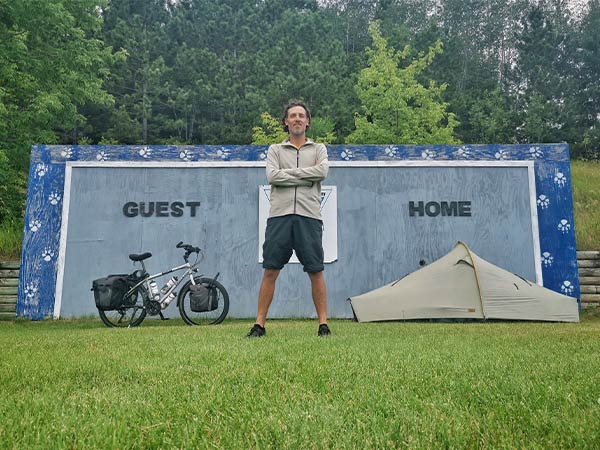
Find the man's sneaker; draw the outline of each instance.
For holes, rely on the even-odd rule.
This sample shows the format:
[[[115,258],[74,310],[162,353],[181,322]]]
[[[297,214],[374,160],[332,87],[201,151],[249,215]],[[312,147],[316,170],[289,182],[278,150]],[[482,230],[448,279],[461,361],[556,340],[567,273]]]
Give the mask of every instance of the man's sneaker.
[[[247,338],[253,338],[262,337],[266,335],[266,329],[257,323],[251,328],[251,329],[249,333],[247,334]]]
[[[318,336],[321,337],[327,337],[331,335],[331,332],[327,324],[320,324],[319,327],[318,332]]]

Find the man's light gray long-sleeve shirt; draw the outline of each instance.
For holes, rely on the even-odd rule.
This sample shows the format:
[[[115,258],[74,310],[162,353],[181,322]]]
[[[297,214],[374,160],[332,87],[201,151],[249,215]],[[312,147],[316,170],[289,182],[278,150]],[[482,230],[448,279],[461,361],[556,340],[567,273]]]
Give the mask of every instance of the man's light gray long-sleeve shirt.
[[[267,180],[271,186],[270,207],[269,217],[281,216],[291,214],[296,214],[321,220],[320,204],[321,200],[321,182],[328,174],[329,166],[326,148],[324,144],[315,143],[310,139],[298,149],[286,139],[280,144],[271,145],[268,150],[266,165]]]

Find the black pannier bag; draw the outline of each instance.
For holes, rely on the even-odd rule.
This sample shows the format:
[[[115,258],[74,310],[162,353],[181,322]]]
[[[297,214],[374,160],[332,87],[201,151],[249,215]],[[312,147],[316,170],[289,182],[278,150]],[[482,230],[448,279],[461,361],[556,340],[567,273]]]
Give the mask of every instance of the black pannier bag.
[[[94,297],[97,308],[101,310],[112,310],[117,309],[123,305],[125,295],[128,291],[131,283],[128,278],[130,276],[126,274],[119,274],[117,275],[109,275],[108,277],[97,279],[93,281],[92,289],[94,292]]]
[[[217,295],[217,290],[214,288],[207,288],[201,284],[194,285],[190,285],[190,307],[193,312],[207,312],[215,310],[218,306]]]

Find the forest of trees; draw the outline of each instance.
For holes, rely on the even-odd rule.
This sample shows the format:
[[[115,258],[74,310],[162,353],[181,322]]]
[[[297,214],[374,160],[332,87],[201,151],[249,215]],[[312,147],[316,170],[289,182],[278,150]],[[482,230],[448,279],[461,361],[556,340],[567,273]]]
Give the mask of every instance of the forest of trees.
[[[270,116],[278,118],[286,101],[303,98],[314,112],[316,131],[333,143],[499,143],[568,142],[573,157],[600,158],[600,0],[191,0],[0,0],[0,222],[22,212],[30,145],[36,143],[98,144],[247,144],[253,142],[253,133]]]

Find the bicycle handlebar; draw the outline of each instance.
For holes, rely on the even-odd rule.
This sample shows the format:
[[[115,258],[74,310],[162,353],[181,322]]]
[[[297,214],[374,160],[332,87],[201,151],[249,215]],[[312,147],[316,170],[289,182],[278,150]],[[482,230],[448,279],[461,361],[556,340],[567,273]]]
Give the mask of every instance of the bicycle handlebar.
[[[183,241],[180,241],[176,246],[176,248],[183,248],[186,252],[188,255],[192,253],[200,253],[201,249],[198,247],[193,246],[188,244],[183,244]]]

